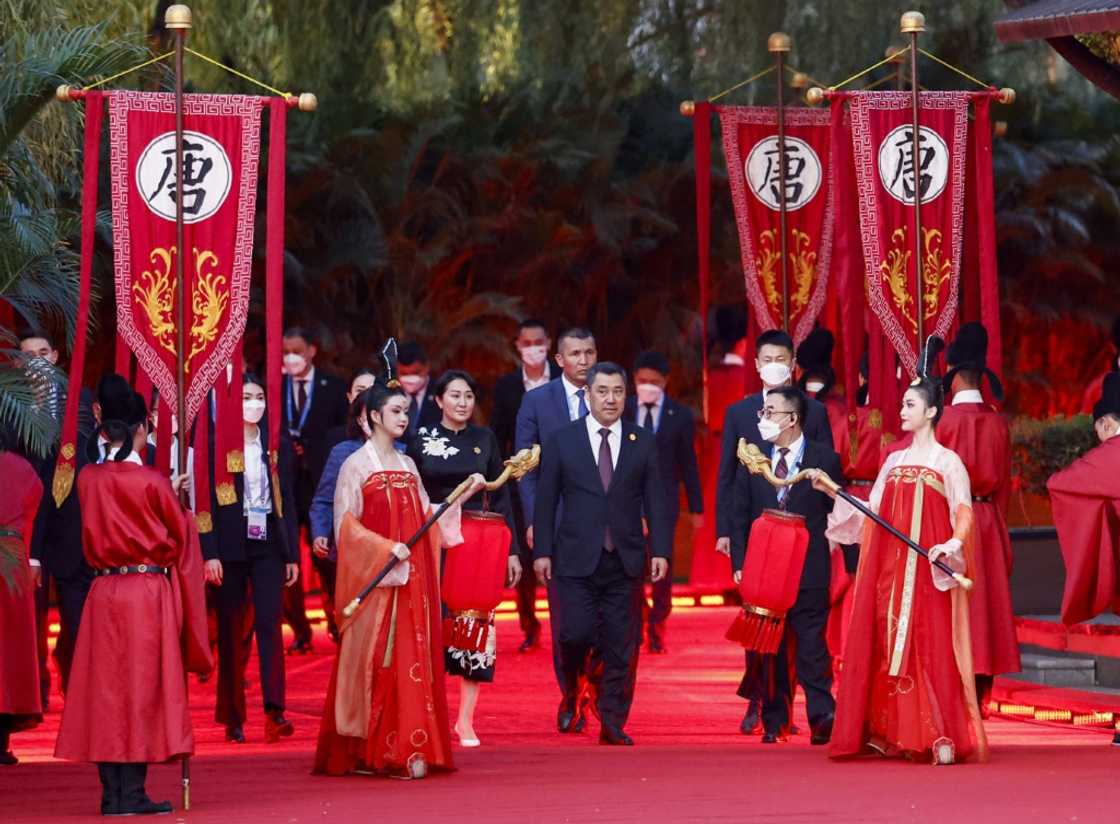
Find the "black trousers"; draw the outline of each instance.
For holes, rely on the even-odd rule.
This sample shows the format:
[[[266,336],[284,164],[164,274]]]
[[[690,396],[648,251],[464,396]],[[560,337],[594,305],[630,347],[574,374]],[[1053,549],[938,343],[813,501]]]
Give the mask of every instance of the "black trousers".
[[[97,767],[103,790],[102,807],[108,809],[132,806],[144,800],[146,793],[145,787],[148,763],[128,763],[98,762]]]
[[[562,669],[562,688],[567,696],[575,693],[590,650],[597,649],[602,661],[602,676],[599,688],[598,707],[602,721],[619,729],[626,723],[633,698],[641,629],[642,579],[627,574],[617,553],[603,550],[595,573],[585,577],[556,576],[552,581],[553,599],[561,609],[558,618],[554,618]]]
[[[669,558],[669,570],[665,577],[652,585],[652,603],[648,611],[647,620],[650,636],[662,636],[664,632],[664,624],[671,613],[672,607],[673,559]],[[674,536],[679,514],[671,514],[669,526],[670,535]]]
[[[272,534],[267,541],[245,541],[247,561],[223,561],[223,579],[218,591],[218,675],[216,721],[227,726],[241,725],[246,719],[244,674],[246,656],[244,614],[251,594],[260,670],[261,686],[265,710],[282,710],[285,705],[285,666],[282,640],[281,607],[286,563]]]
[[[525,537],[527,529],[516,484],[511,484],[510,488],[514,525],[516,533],[519,537],[519,557],[524,571],[516,589],[516,600],[521,630],[526,637],[536,637],[540,630],[540,622],[535,613],[536,590],[537,582],[533,567],[533,554]]]
[[[66,577],[53,577],[60,618],[60,630],[55,649],[55,657],[61,677],[61,689],[65,693],[68,687],[71,662],[74,651],[84,604],[94,577],[93,569],[82,561],[74,572]],[[36,592],[36,603],[40,680],[44,695],[49,695],[50,679],[47,660],[48,656],[49,595],[51,578],[45,566],[42,571],[42,587]]]
[[[772,689],[766,690],[763,696],[762,718],[764,728],[771,732],[779,732],[789,726],[795,684],[790,677],[790,668],[787,650],[791,635],[795,640],[795,659],[796,683],[800,683],[805,694],[809,721],[814,726],[835,713],[835,703],[831,691],[832,681],[831,658],[826,645],[825,633],[829,612],[829,592],[827,588],[801,589],[794,605],[787,614],[785,633],[772,663]]]

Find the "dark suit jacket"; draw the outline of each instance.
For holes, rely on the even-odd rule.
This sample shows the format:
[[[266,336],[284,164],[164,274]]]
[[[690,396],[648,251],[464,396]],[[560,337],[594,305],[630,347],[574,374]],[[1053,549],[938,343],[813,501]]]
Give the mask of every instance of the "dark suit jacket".
[[[758,428],[758,413],[763,407],[763,393],[757,392],[728,408],[725,416],[717,483],[716,514],[716,537],[731,537],[731,512],[736,471],[740,466],[736,457],[738,442],[741,437],[759,446],[765,454],[770,454],[770,444],[761,437]],[[831,428],[824,405],[812,398],[807,398],[808,407],[803,429],[806,439],[826,445],[830,449],[834,448]]]
[[[568,404],[562,380],[558,378],[525,394],[517,415],[514,448],[515,452],[539,443],[542,447],[552,434],[571,423]],[[539,473],[537,469],[523,478],[519,485],[519,494],[526,524],[533,524],[535,496]]]
[[[213,530],[200,536],[203,557],[207,560],[247,561],[246,546],[248,542],[244,509],[244,474],[236,472],[233,476],[237,502],[220,507],[217,500],[215,490],[211,489],[211,507]],[[290,439],[283,431],[280,438],[279,465],[280,494],[283,516],[269,515],[268,530],[275,530],[275,545],[288,563],[299,563],[299,549],[294,490],[294,470],[295,458]],[[268,442],[267,419],[261,419],[260,427],[267,480],[271,487],[271,472],[267,471]],[[213,477],[213,447],[210,456],[211,479]],[[270,490],[272,495],[276,495],[275,490]]]
[[[490,427],[497,437],[503,457],[508,457],[516,451],[514,447],[517,417],[525,392],[522,367],[503,375],[496,381],[493,392],[493,405],[490,420]],[[560,377],[562,370],[553,362],[549,362],[549,379],[554,380]]]
[[[647,541],[643,535],[643,512],[648,522],[651,553],[654,557],[670,558],[672,550],[672,538],[668,529],[654,438],[630,423],[623,422],[621,446],[609,489],[604,491],[584,419],[563,426],[547,439],[542,451],[534,528],[534,558],[553,558],[553,574],[568,577],[585,577],[593,574],[598,564],[608,525],[617,552],[628,575],[637,578],[644,573]]]
[[[432,376],[429,381],[425,394],[423,402],[420,407],[418,416],[410,417],[408,428],[405,435],[405,440],[408,445],[416,436],[419,429],[432,426],[442,421],[442,412],[436,403],[432,389],[437,382],[436,377]]]
[[[829,588],[831,567],[828,542],[824,535],[828,514],[832,511],[833,501],[828,495],[814,490],[808,480],[803,480],[790,488],[786,502],[787,511],[805,516],[810,539],[799,588]],[[734,482],[734,496],[731,532],[731,557],[733,570],[740,570],[743,565],[751,527],[763,510],[778,508],[777,490],[760,475],[753,475],[744,467],[737,464]],[[839,456],[827,445],[806,439],[805,451],[798,469],[821,468],[839,483],[843,483],[842,472]],[[773,446],[768,443],[762,454],[771,457]]]
[[[346,423],[348,413],[347,386],[344,380],[316,366],[307,415],[301,428],[298,418],[294,423],[289,420],[289,406],[294,414],[295,405],[291,376],[284,375],[281,396],[281,424],[283,431],[303,445],[304,454],[295,463],[295,488],[296,504],[301,515],[306,513],[329,452],[326,446],[326,436],[331,429]]]
[[[689,408],[666,396],[655,433],[660,473],[665,491],[665,505],[671,525],[675,525],[679,512],[678,484],[684,484],[690,512],[698,514],[703,512],[702,492],[694,443],[695,433],[694,415]],[[624,419],[638,426],[638,405],[635,396],[628,396]]]

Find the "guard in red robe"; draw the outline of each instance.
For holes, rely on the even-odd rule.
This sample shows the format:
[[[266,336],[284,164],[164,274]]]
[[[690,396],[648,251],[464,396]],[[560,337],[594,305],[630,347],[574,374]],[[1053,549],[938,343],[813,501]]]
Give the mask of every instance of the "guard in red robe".
[[[103,401],[101,432],[111,444],[109,461],[82,469],[76,484],[82,512],[83,554],[96,575],[85,605],[73,659],[71,679],[55,752],[57,758],[96,762],[103,787],[101,810],[104,815],[170,813],[170,802],[154,803],[144,792],[147,764],[190,755],[195,747],[188,709],[186,671],[204,672],[212,668],[206,622],[202,560],[194,519],[184,510],[166,476],[140,462],[147,436],[145,401],[124,384]]]
[[[1120,395],[1120,373],[1113,373],[1105,380],[1102,394],[1093,411],[1095,429],[1101,443],[1069,466],[1051,476],[1047,484],[1052,506],[1053,516],[1066,569],[1066,578],[1061,611],[1063,623],[1070,625],[1088,620],[1103,612],[1120,610],[1120,582],[1117,571],[1120,548]]]
[[[42,485],[32,465],[22,457],[8,450],[0,434],[0,474],[8,491],[0,497],[0,564],[10,574],[0,577],[0,709],[0,765],[14,765],[18,761],[9,748],[10,734],[36,727],[42,718],[35,610],[35,591],[37,582],[28,561],[28,549],[34,521],[42,493]]]
[[[962,325],[946,353],[949,370],[943,379],[943,387],[952,393],[952,403],[947,405],[937,430],[939,441],[962,459],[969,473],[973,500],[975,545],[974,587],[969,598],[969,604],[973,665],[981,707],[985,706],[995,675],[1019,671],[1021,667],[1010,592],[1012,553],[1007,524],[1007,515],[1011,483],[1010,433],[1007,418],[983,401],[980,382],[987,376],[993,397],[1000,402],[1003,398],[1002,384],[986,363],[988,335],[981,323],[971,322]]]

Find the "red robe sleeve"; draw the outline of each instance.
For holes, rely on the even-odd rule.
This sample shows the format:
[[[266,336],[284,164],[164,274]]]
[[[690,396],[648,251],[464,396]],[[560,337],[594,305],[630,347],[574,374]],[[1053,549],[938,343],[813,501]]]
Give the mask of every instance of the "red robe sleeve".
[[[1120,464],[1120,438],[1112,438],[1049,479],[1048,484],[1054,520],[1066,569],[1066,577],[1061,613],[1063,622],[1068,625],[1088,620],[1111,608],[1120,607],[1120,600],[1117,596],[1117,553],[1120,548],[1120,474],[1115,470]]]
[[[184,510],[169,485],[159,487],[159,506],[172,539],[181,547],[178,559],[172,570],[172,582],[182,610],[181,639],[184,664],[187,671],[202,674],[212,671],[213,665],[209,642],[202,557],[199,535],[193,515]]]

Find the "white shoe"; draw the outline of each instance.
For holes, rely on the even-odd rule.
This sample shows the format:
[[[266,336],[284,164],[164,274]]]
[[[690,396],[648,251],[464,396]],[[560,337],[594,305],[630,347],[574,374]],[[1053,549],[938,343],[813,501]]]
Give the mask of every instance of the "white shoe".
[[[464,737],[460,731],[457,723],[454,727],[454,731],[459,739],[460,745],[466,748],[475,748],[479,747],[481,743],[479,739],[475,737]]]

